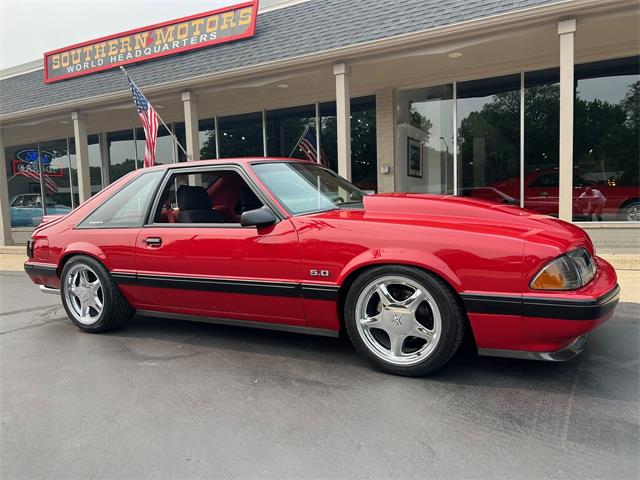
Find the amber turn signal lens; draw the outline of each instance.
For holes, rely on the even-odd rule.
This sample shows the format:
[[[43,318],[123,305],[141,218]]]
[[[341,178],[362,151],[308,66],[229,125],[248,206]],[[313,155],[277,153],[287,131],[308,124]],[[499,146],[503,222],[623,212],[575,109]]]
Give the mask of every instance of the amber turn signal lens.
[[[579,274],[575,264],[568,255],[564,255],[547,264],[533,280],[531,283],[531,289],[548,290],[567,290],[576,289],[583,285]]]
[[[556,265],[552,264],[539,274],[531,286],[534,289],[560,290],[565,289],[564,280],[560,271]]]

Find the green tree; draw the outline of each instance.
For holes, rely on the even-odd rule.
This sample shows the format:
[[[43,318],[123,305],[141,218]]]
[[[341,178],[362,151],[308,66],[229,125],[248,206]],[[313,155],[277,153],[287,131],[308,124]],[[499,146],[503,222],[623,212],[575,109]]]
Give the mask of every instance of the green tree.
[[[474,173],[478,171],[474,167],[474,148],[474,142],[483,141],[485,183],[490,184],[503,179],[517,176],[519,168],[519,147],[520,91],[510,91],[494,94],[490,102],[485,103],[480,111],[471,112],[467,117],[463,119],[458,130],[462,170],[462,186],[469,187],[475,185]]]

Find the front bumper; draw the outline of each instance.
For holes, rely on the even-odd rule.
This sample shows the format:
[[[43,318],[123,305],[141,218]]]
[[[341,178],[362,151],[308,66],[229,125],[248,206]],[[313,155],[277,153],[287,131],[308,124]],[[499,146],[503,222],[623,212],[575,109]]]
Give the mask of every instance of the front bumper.
[[[478,354],[484,356],[489,356],[509,358],[519,359],[536,360],[560,362],[567,361],[572,359],[581,353],[586,342],[587,335],[585,334],[574,339],[572,342],[558,350],[550,352],[537,352],[517,350],[491,349],[478,349]]]
[[[60,290],[55,288],[48,287],[44,285],[40,285],[39,290],[43,293],[56,295],[60,295]]]
[[[539,298],[523,297],[523,317],[548,318],[553,318],[561,320],[571,320],[588,321],[597,320],[603,318],[609,318],[615,309],[618,303],[620,294],[620,287],[616,284],[614,288],[600,297],[593,299],[561,299]]]
[[[619,300],[620,292],[615,271],[612,266],[605,261],[596,257],[598,271],[594,280],[580,290],[553,294],[546,292],[528,292],[521,297],[505,299],[501,298],[499,303],[482,297],[468,296],[465,300],[466,308],[484,309],[479,313],[469,312],[469,316],[480,355],[559,361],[570,360],[582,351],[585,334],[595,329],[612,317]],[[501,310],[493,312],[497,307]]]

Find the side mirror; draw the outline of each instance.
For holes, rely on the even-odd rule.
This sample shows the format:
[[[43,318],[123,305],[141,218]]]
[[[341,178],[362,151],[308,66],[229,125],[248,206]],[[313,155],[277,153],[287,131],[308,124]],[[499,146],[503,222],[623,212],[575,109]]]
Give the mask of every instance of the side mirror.
[[[241,216],[241,226],[251,226],[262,227],[275,224],[278,219],[273,211],[267,206],[263,206],[263,207],[256,209],[243,212]]]

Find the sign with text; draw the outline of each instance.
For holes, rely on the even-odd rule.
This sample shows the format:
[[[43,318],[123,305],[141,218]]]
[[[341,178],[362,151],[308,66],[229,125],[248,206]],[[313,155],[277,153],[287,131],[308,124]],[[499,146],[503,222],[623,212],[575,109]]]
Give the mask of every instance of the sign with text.
[[[35,163],[23,161],[15,158],[12,163],[12,171],[13,175],[16,175],[30,177],[38,177],[40,173],[40,163]],[[50,164],[42,164],[42,173],[46,176],[61,177],[63,174],[62,170]]]
[[[65,79],[84,75],[129,64],[249,37],[254,36],[258,7],[258,0],[248,2],[127,32],[86,42],[45,53],[44,58],[44,82],[50,83]]]

